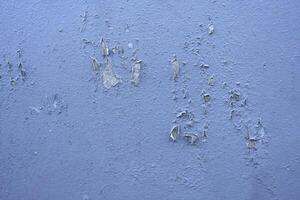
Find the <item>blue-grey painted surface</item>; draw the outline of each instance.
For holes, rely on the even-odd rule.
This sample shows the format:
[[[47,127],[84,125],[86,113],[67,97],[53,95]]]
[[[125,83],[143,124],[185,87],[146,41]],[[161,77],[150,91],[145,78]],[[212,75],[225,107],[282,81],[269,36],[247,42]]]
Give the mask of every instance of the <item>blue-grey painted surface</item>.
[[[1,2],[0,7],[0,86],[0,200],[107,199],[282,199],[300,199],[300,128],[300,44],[300,1],[247,1],[221,0],[199,1],[195,0],[177,1],[140,0],[100,1],[13,0]],[[114,72],[123,79],[121,83],[109,89],[104,88],[101,76],[104,66],[100,45],[101,38],[105,39],[111,49],[116,46],[124,48],[124,58],[111,54]],[[194,113],[195,122],[190,128],[181,123],[181,135],[186,131],[198,133],[200,138],[193,146],[181,136],[173,143],[168,136],[175,123],[176,115],[184,109]],[[134,51],[137,58],[143,61],[139,85],[135,86],[130,82]],[[180,71],[176,80],[172,80],[173,73],[171,63],[174,53],[180,65]],[[247,127],[250,134],[256,134],[259,121],[265,133],[252,141],[247,136]],[[93,71],[91,57],[96,58],[100,64],[100,72]],[[240,100],[230,99],[230,90],[239,93]],[[211,96],[208,102],[203,101],[202,90]],[[209,35],[208,25],[213,25],[214,31]],[[206,124],[207,137],[202,136]]]

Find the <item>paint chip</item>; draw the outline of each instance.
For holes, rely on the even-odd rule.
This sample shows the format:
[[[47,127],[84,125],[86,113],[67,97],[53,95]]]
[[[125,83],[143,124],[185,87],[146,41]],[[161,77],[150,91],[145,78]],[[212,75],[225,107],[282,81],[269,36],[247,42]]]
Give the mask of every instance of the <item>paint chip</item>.
[[[25,81],[27,74],[22,64],[23,63],[19,63],[18,68],[20,75],[23,81]]]
[[[107,58],[106,60],[105,67],[103,73],[103,84],[105,88],[110,89],[110,88],[116,86],[119,82],[120,84],[121,80],[113,71],[112,66],[112,62],[110,58]]]
[[[30,107],[31,111],[30,112],[31,114],[38,113],[36,114],[40,113],[43,108],[40,106],[36,106],[38,107]]]
[[[246,144],[249,149],[253,149],[256,150],[256,144],[259,140],[258,135],[251,135],[247,126],[246,139]]]
[[[176,117],[177,118],[186,118],[190,120],[191,121],[193,121],[194,117],[193,113],[187,110],[182,110],[184,111],[179,112]]]
[[[211,96],[207,93],[204,91],[202,91],[202,97],[205,103],[209,102],[211,100]]]
[[[88,13],[86,10],[83,15],[80,15],[80,16],[82,19],[83,26],[81,28],[81,32],[84,32],[86,28],[88,20]]]
[[[256,126],[254,127],[256,127],[256,131],[255,135],[251,135],[249,132],[248,128],[247,126],[246,144],[249,149],[254,149],[254,150],[258,149],[256,147],[257,142],[258,142],[262,141],[265,135],[264,125],[263,127],[262,123],[260,118]]]
[[[140,79],[140,73],[142,61],[140,60],[138,60],[134,62],[132,68],[132,76],[131,81],[136,87],[139,83]]]
[[[231,101],[239,101],[240,100],[240,96],[241,96],[239,92],[236,90],[232,90],[229,92],[230,96],[231,97],[229,97]]]
[[[173,142],[175,142],[179,136],[179,125],[177,125],[173,127],[170,132],[170,138],[171,138]]]
[[[204,129],[203,132],[203,137],[205,140],[208,136],[208,128],[209,130],[208,124],[205,124],[203,128]]]
[[[214,25],[211,21],[208,26],[208,34],[211,35],[213,34],[215,30]]]
[[[265,129],[263,125],[262,124],[261,120],[260,118],[257,124],[257,134],[260,139],[262,139],[265,135]]]
[[[109,49],[107,44],[103,38],[102,37],[100,44],[101,42],[102,54],[104,57],[109,56]]]
[[[214,75],[211,75],[208,79],[208,85],[213,86],[215,81],[214,80]]]
[[[193,133],[185,133],[184,136],[186,139],[190,144],[194,144],[199,140],[199,136],[197,134]]]
[[[180,111],[182,112],[178,113],[176,117],[179,118],[183,117],[187,117],[189,114],[187,110],[183,110],[185,111]]]
[[[257,148],[256,149],[256,145],[257,141],[259,140],[254,137],[249,137],[248,139],[247,137],[247,141],[246,144],[249,149],[253,149],[256,150]]]
[[[92,57],[90,57],[92,60],[92,70],[95,71],[99,71],[100,69],[100,64],[96,58]]]
[[[171,61],[172,66],[173,70],[173,80],[176,80],[177,79],[179,74],[180,66],[175,54],[174,53],[173,58]]]
[[[67,111],[68,107],[68,106],[65,102],[60,95],[56,94],[53,95],[49,97],[46,96],[46,100],[43,105],[45,108],[48,114],[50,115],[54,113],[56,114],[60,114],[65,111]]]
[[[204,63],[201,63],[200,66],[200,68],[204,69],[208,69],[209,67],[209,65]]]

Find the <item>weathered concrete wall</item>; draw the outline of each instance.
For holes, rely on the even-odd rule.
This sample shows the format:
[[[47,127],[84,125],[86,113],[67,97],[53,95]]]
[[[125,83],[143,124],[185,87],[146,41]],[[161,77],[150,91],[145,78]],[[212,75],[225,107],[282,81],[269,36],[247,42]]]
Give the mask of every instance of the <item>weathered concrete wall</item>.
[[[142,0],[98,1],[13,0],[0,2],[0,77],[0,200],[28,199],[33,200],[71,199],[173,199],[299,199],[300,193],[300,128],[300,65],[300,1],[246,1],[220,0],[200,1],[195,0],[175,1]],[[170,139],[170,132],[173,126],[179,126],[179,136],[175,130]],[[137,64],[132,75],[133,63]]]

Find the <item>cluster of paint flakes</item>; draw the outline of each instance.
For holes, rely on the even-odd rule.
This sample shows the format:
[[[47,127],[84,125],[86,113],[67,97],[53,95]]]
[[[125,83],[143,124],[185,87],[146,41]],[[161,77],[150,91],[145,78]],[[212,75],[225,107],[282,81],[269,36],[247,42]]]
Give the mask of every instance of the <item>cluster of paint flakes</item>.
[[[124,54],[124,50],[122,47],[118,46],[112,47],[114,48],[109,48],[109,46],[108,41],[103,38],[102,38],[100,42],[100,46],[101,50],[103,63],[99,62],[95,57],[90,57],[92,61],[92,69],[95,73],[96,77],[96,79],[102,78],[102,82],[104,87],[107,89],[111,89],[111,88],[116,86],[121,83],[122,83],[122,77],[116,74],[114,70],[114,66],[113,62],[115,53],[116,55],[117,53],[122,60],[126,59],[123,54]],[[138,86],[140,82],[141,71],[143,64],[142,60],[137,59],[135,55],[134,54],[131,60],[132,60],[131,74],[131,78],[130,81],[133,85]],[[101,66],[104,66],[103,69],[101,76],[100,77]]]

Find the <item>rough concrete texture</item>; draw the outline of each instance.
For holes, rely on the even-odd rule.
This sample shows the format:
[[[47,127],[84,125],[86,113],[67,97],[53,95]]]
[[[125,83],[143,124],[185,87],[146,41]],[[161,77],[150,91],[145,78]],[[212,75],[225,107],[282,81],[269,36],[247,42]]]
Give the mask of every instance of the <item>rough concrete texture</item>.
[[[210,0],[206,1],[188,0],[183,1],[133,0],[110,1],[106,0],[75,1],[41,0],[1,1],[0,11],[0,200],[28,199],[33,200],[45,200],[148,199],[180,200],[185,199],[232,199],[236,200],[299,199],[300,195],[300,87],[300,1],[262,1]],[[170,137],[170,130],[177,125],[179,130],[175,140]]]

